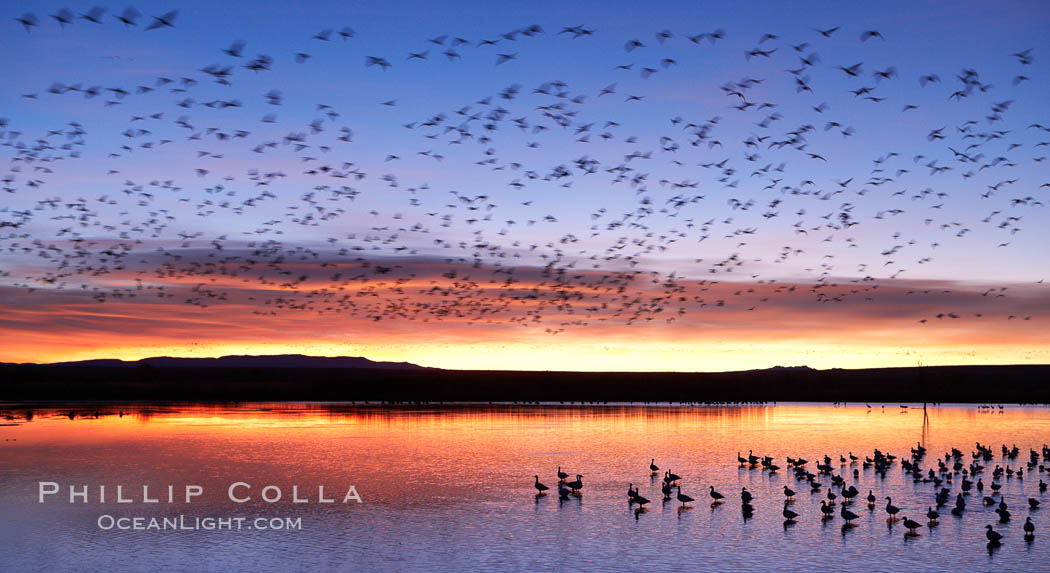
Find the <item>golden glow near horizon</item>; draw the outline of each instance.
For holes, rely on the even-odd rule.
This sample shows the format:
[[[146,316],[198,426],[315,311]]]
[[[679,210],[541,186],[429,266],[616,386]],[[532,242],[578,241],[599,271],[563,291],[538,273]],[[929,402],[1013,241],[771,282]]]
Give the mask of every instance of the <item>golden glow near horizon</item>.
[[[450,369],[478,370],[625,371],[728,371],[803,365],[819,369],[1031,363],[1050,363],[1050,349],[1028,350],[1015,344],[992,344],[975,342],[969,345],[948,345],[934,341],[913,341],[906,346],[882,347],[865,342],[795,342],[758,339],[742,343],[698,338],[690,341],[652,338],[647,340],[581,340],[563,339],[559,345],[542,338],[535,341],[485,342],[340,344],[304,340],[269,343],[206,342],[190,345],[147,344],[128,346],[99,345],[19,351],[18,360],[32,362],[56,362],[106,358],[115,358],[130,361],[156,356],[195,357],[216,357],[229,355],[301,354],[315,356],[362,356],[376,361],[409,362],[423,366]],[[0,353],[0,361],[15,361],[8,355],[17,345]]]

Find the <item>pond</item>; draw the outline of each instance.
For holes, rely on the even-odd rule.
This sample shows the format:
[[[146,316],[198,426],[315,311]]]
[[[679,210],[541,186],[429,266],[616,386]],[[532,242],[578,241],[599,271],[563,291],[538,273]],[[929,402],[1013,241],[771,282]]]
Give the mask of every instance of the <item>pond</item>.
[[[1050,481],[1042,449],[1050,440],[1050,411],[1047,407],[948,405],[903,407],[898,404],[777,404],[730,406],[656,405],[439,405],[397,406],[321,403],[205,405],[79,404],[4,404],[0,440],[0,551],[4,570],[202,570],[489,571],[729,570],[782,568],[872,570],[1036,570],[1050,559],[1050,499],[1038,484]],[[981,473],[967,476],[953,469],[952,447],[961,451],[961,467],[970,472],[979,444],[990,448],[990,461],[980,454]],[[583,484],[577,495],[558,496],[558,468]],[[846,508],[857,516],[847,528],[841,514],[843,485],[861,492]],[[787,458],[804,458],[819,487],[797,477]],[[927,452],[917,463],[924,480],[905,472],[903,465],[921,445]],[[883,473],[865,462],[877,450],[896,457]],[[951,514],[966,477],[975,484],[963,497],[967,506],[959,517]],[[667,470],[681,477],[669,500],[660,492]],[[737,460],[750,454],[771,457],[778,470]],[[785,523],[785,486],[793,490],[794,523]],[[989,547],[985,533],[989,524],[1004,537],[1000,547]],[[821,519],[829,488],[837,499],[831,519]],[[631,484],[649,501],[642,510],[627,497]],[[741,488],[753,495],[751,512],[742,511]],[[943,487],[951,491],[947,504],[937,509],[936,494]],[[1036,529],[1034,540],[1025,540],[1024,524],[1029,516]],[[1004,501],[1012,518],[1001,524],[998,502]],[[900,511],[893,520],[886,512],[887,496]],[[931,506],[942,515],[932,527],[926,515]],[[910,536],[904,517],[922,524]],[[726,499],[712,505],[711,486]],[[551,489],[537,496],[536,479]],[[1029,497],[1048,506],[1030,510]],[[872,508],[864,499],[870,490],[877,501]],[[817,471],[828,455],[831,471]],[[679,502],[679,492],[696,500]]]

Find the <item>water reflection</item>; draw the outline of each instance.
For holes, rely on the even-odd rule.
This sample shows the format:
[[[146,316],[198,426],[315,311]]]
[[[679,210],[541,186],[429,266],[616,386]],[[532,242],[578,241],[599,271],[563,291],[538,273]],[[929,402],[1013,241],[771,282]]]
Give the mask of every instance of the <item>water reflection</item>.
[[[923,516],[936,505],[937,486],[905,474],[900,465],[917,445],[929,450],[921,468],[932,468],[955,446],[969,463],[978,443],[991,445],[995,454],[981,477],[990,484],[993,467],[1024,468],[1028,451],[1050,441],[1050,411],[1040,407],[981,408],[945,405],[922,407],[792,404],[736,406],[627,405],[412,405],[270,403],[262,404],[1,404],[0,514],[17,518],[0,523],[0,548],[8,564],[31,569],[185,569],[272,570],[294,568],[361,570],[421,569],[611,570],[637,563],[672,569],[737,569],[759,563],[789,563],[801,567],[825,567],[819,547],[833,545],[850,569],[985,568],[1032,569],[1050,556],[1042,541],[1022,542],[1027,516],[1038,532],[1050,526],[1039,510],[1029,509],[1028,498],[1045,499],[1037,484],[1049,478],[1038,466],[995,480],[1015,517],[1004,523],[976,490],[963,493],[961,473],[940,484],[951,492],[939,526],[928,526]],[[102,513],[165,516],[180,514],[256,517],[302,517],[303,531],[173,532],[100,532],[96,522]],[[192,504],[37,503],[38,482],[136,487],[159,491],[170,485],[200,484],[207,493]],[[795,479],[788,457],[831,466],[815,487]],[[350,484],[360,492],[363,504],[319,503],[318,485],[340,498]],[[252,501],[238,505],[225,497],[231,482],[251,483]],[[866,464],[876,448],[898,459],[884,474]],[[773,458],[780,472],[737,460],[746,453]],[[259,490],[272,485],[285,493],[282,503],[262,501]],[[1004,536],[1001,547],[985,550],[987,523]],[[585,477],[577,494],[557,493],[579,474]],[[959,515],[946,515],[959,493],[969,502]],[[629,485],[650,502],[640,507],[626,498]],[[663,489],[666,471],[679,475],[681,488]],[[860,494],[845,506],[842,489],[853,484]],[[901,510],[896,520],[887,518],[887,497]],[[1017,459],[1000,454],[999,445],[1020,448]],[[308,503],[288,503],[294,485]],[[827,519],[822,519],[821,502],[836,501]],[[537,497],[533,475],[551,489]],[[921,523],[921,528],[907,528],[904,516]],[[785,503],[785,487],[794,491],[793,503]],[[558,466],[570,477],[559,485]],[[855,515],[845,527],[843,508]],[[879,504],[866,504],[869,489]],[[744,490],[754,497],[743,507]]]

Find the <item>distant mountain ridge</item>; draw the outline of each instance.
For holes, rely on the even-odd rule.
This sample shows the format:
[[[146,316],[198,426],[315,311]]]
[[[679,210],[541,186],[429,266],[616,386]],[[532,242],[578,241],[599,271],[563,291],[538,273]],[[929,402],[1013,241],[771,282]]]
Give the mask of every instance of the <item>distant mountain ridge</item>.
[[[46,363],[0,363],[2,365],[114,368],[130,368],[144,366],[160,368],[277,368],[300,369],[385,369],[408,370],[430,370],[434,369],[407,362],[394,362],[374,361],[364,357],[344,356],[331,357],[296,354],[282,354],[280,355],[229,355],[216,358],[199,358],[162,356],[146,358],[134,361],[126,361],[119,359],[92,359],[77,361]],[[738,371],[742,372],[779,372],[790,371],[803,372],[816,370],[808,366],[778,366]]]
[[[510,371],[454,370],[377,362],[361,358],[327,358],[300,356],[232,357],[204,359],[155,358],[141,361],[97,360],[53,365],[23,364],[0,364],[0,403],[16,401],[113,401],[136,400],[218,402],[271,401],[394,402],[412,403],[435,402],[615,402],[749,403],[771,401],[855,402],[876,404],[943,403],[1003,403],[1050,404],[1050,365],[990,365],[816,370],[802,366],[719,373]]]
[[[298,354],[285,354],[283,355],[233,355],[211,358],[152,357],[134,361],[125,361],[117,359],[101,359],[45,364],[49,366],[127,368],[146,366],[158,368],[269,368],[310,369],[373,369],[422,370],[427,368],[407,362],[387,362],[375,361],[362,357],[340,356],[334,357],[309,356]]]

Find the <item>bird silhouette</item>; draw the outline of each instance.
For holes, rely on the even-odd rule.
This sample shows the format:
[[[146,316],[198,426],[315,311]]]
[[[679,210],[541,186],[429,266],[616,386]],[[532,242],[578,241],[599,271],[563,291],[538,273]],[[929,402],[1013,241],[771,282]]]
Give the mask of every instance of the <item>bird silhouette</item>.
[[[538,475],[536,475],[534,485],[535,489],[537,490],[539,494],[544,494],[549,488],[545,485],[539,482]]]
[[[160,29],[165,27],[174,28],[174,22],[178,14],[179,10],[175,10],[166,13],[160,16],[154,16],[152,22],[145,28],[147,31],[151,30]]]
[[[887,496],[886,498],[887,502],[885,509],[887,513],[891,519],[895,519],[898,512],[899,514],[900,508],[893,505],[891,497]]]

